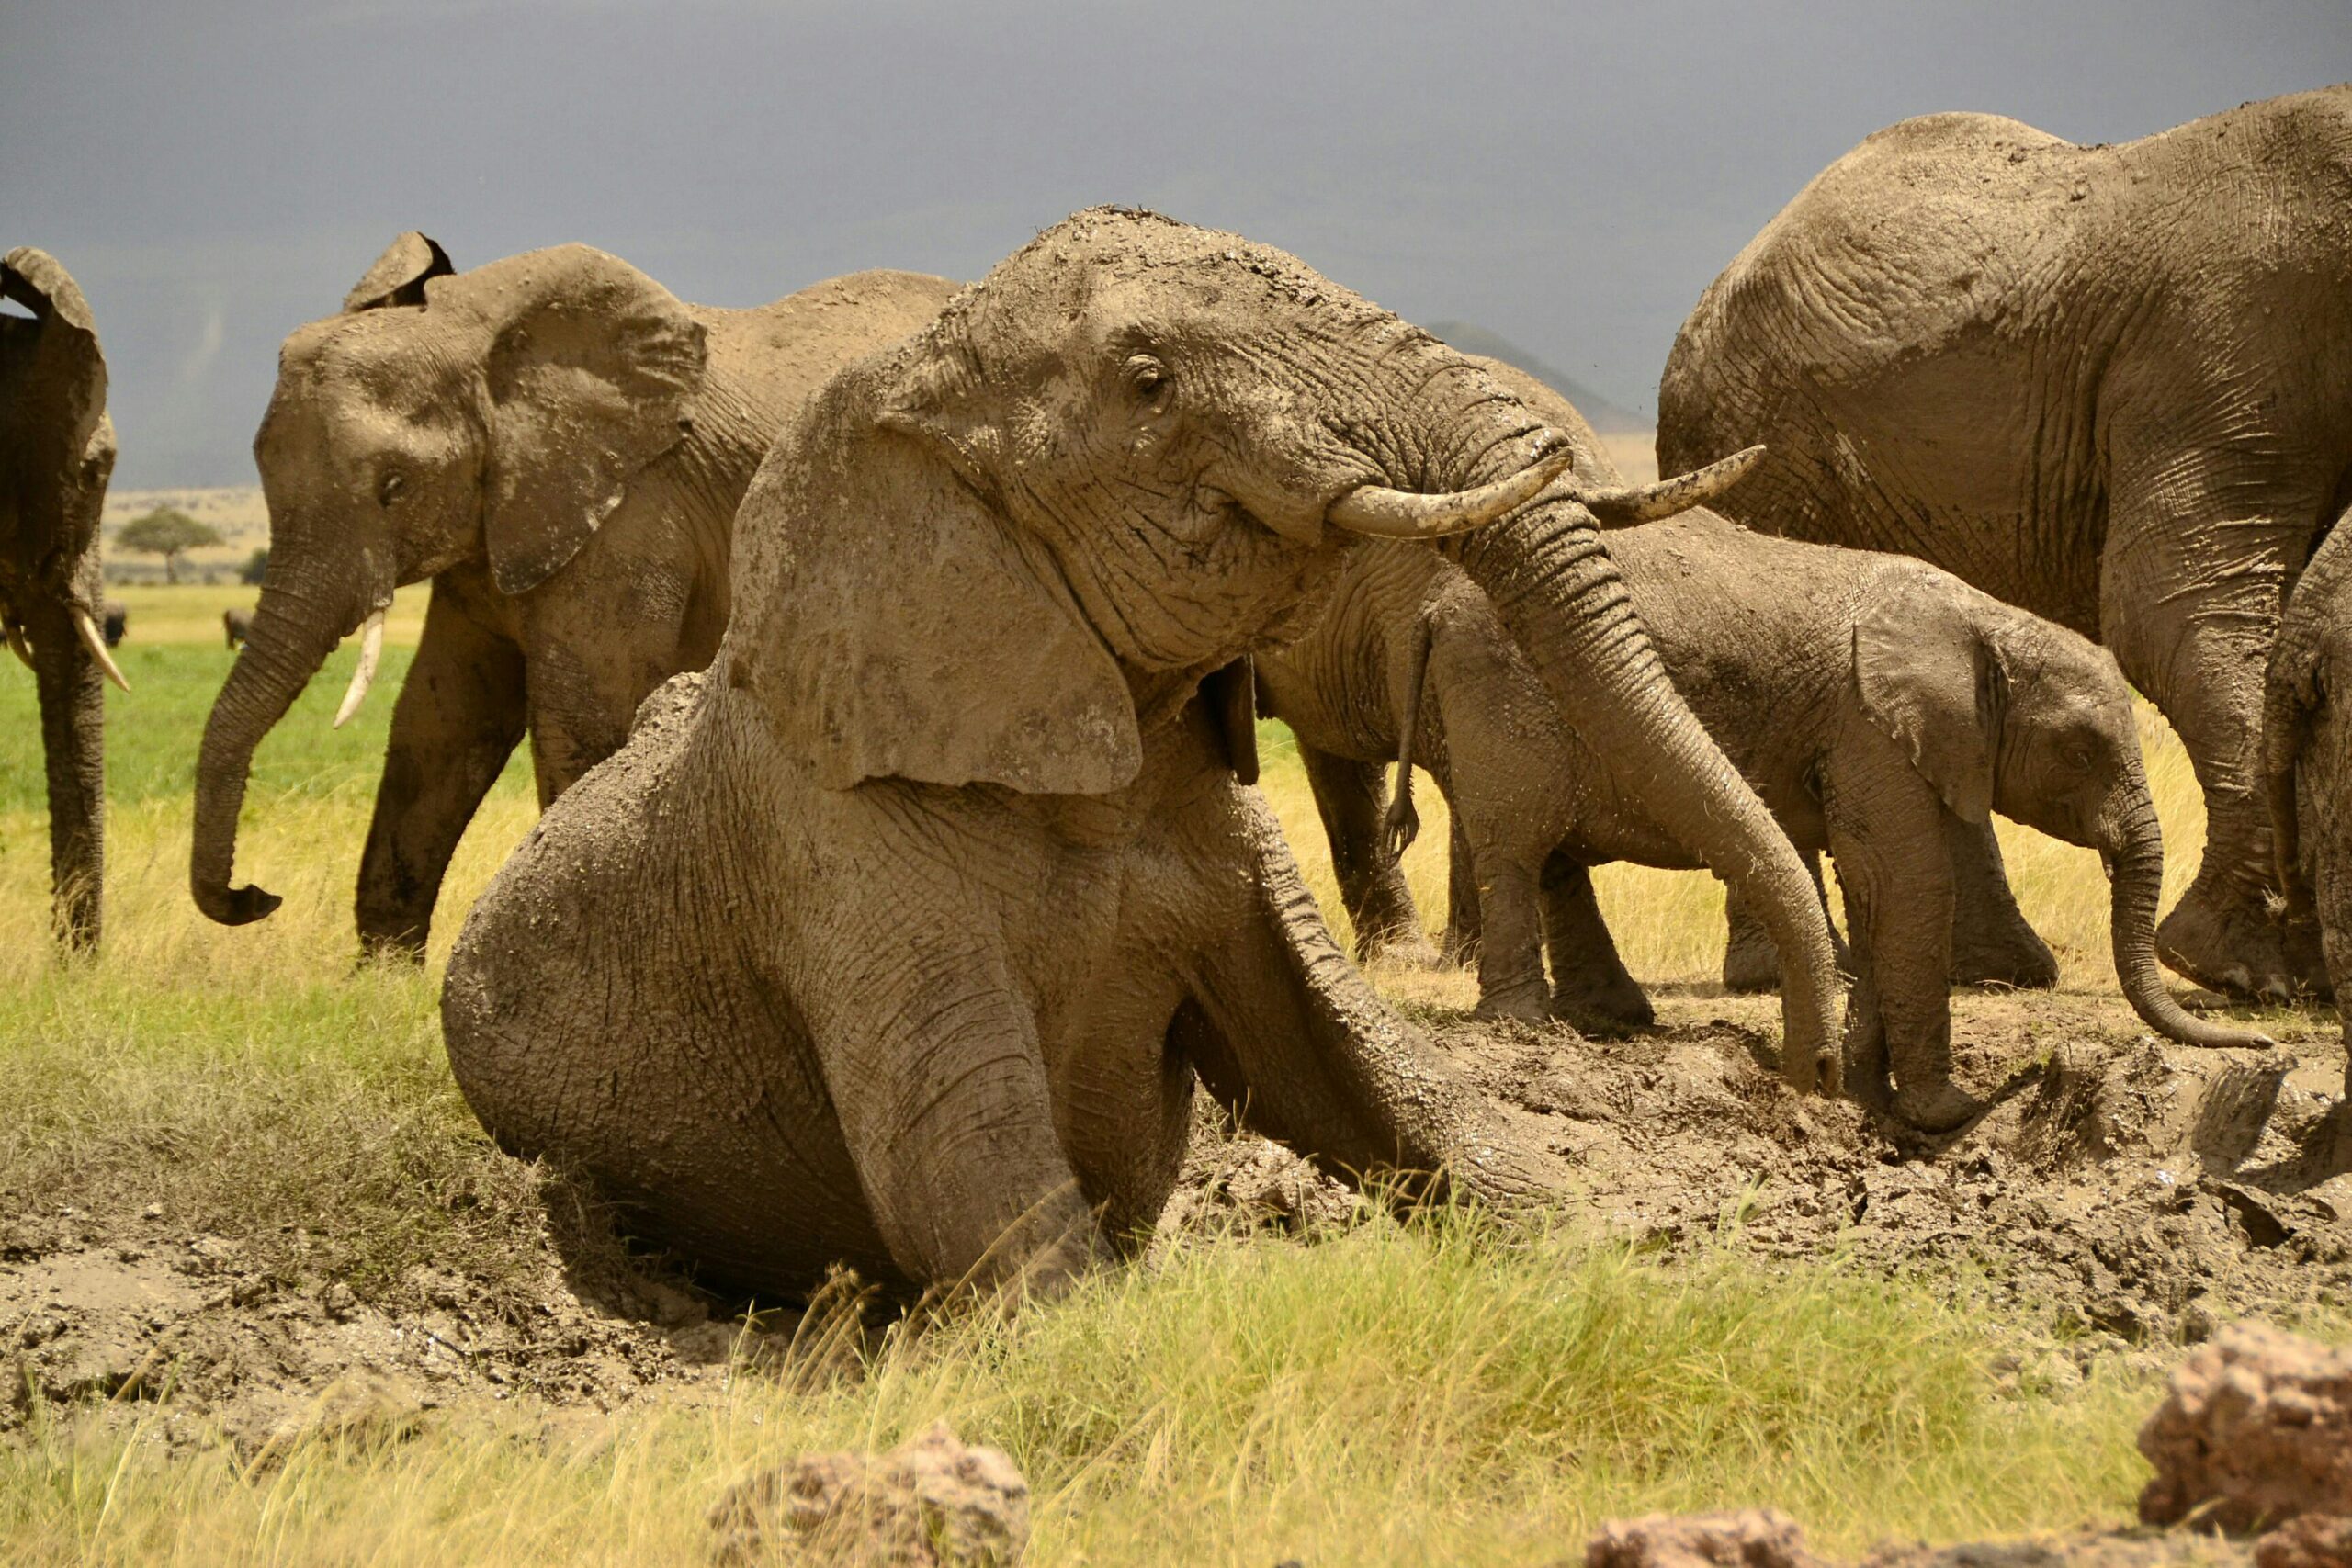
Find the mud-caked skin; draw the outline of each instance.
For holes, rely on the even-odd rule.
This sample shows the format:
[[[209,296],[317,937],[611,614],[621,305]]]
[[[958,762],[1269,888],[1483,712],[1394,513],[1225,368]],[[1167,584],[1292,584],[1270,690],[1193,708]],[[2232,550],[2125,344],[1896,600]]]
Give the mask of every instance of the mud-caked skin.
[[[2352,1024],[2352,510],[2347,510],[2321,540],[2290,596],[2267,671],[2264,723],[2268,803],[2290,932],[2317,941],[2340,1017]],[[2346,1091],[2352,1100],[2352,1059],[2346,1059]]]
[[[2157,933],[2164,961],[2204,985],[2269,996],[2327,980],[2268,913],[2276,879],[2261,779],[2261,677],[2285,591],[2352,480],[2352,85],[2247,105],[2130,144],[2078,147],[2012,120],[1971,113],[1930,116],[1881,130],[1817,176],[1713,283],[1681,330],[1660,383],[1659,461],[1679,468],[1759,441],[1770,455],[1724,507],[1741,522],[1805,538],[1913,554],[2103,644],[2181,735],[2207,799],[2208,846],[2196,880]]]
[[[637,1228],[694,1258],[710,1278],[771,1296],[805,1291],[834,1259],[900,1285],[1051,1287],[1153,1223],[1176,1177],[1196,1077],[1253,1125],[1340,1172],[1441,1172],[1458,1190],[1500,1198],[1546,1190],[1559,1174],[1409,1026],[1389,1013],[1328,937],[1262,801],[1236,780],[1255,771],[1250,705],[1237,660],[1299,628],[1362,528],[1447,530],[1497,519],[1447,546],[1489,592],[1551,694],[1687,803],[1660,808],[1750,892],[1784,942],[1792,1077],[1835,1055],[1837,994],[1826,930],[1794,852],[1664,678],[1582,507],[1558,498],[1521,505],[1560,465],[1561,439],[1476,365],[1277,251],[1148,215],[1103,209],[1069,219],[1004,262],[917,337],[837,374],[782,433],[746,497],[737,533],[736,612],[710,670],[664,688],[624,750],[560,799],[474,908],[450,962],[442,1020],[458,1082],[505,1147],[582,1169],[627,1203]]]
[[[413,232],[395,242],[351,291],[342,313],[299,329],[282,347],[277,387],[254,444],[272,526],[266,578],[249,625],[223,617],[230,646],[245,645],[209,716],[198,768],[190,887],[205,914],[231,925],[267,916],[278,900],[257,886],[231,886],[239,810],[254,750],[342,637],[389,605],[396,585],[432,580],[424,633],[401,693],[357,883],[357,932],[370,951],[421,954],[446,866],[473,812],[526,732],[542,807],[624,741],[635,708],[663,679],[707,663],[728,618],[731,520],[753,470],[786,415],[835,368],[928,322],[956,286],[923,275],[874,271],[833,279],[755,310],[688,306],[626,262],[580,244],[532,252],[458,274],[435,243]]]
[[[2188,1015],[2163,987],[2152,945],[2164,856],[2127,688],[2105,650],[1913,559],[1759,536],[1707,512],[1608,534],[1609,547],[1634,606],[1675,684],[1803,852],[1832,853],[1847,899],[1857,981],[1846,1050],[1849,1089],[1916,1125],[1940,1132],[1976,1109],[1950,1081],[1949,995],[1955,898],[1971,875],[2017,919],[1988,844],[1992,810],[2101,852],[2112,870],[2114,959],[2125,993],[2150,1024],[2175,1039],[2203,1044],[2258,1044],[2263,1039]],[[1619,859],[1668,867],[1697,864],[1646,807],[1656,783],[1562,722],[1475,583],[1427,553],[1375,548],[1351,561],[1317,630],[1261,666],[1272,706],[1318,747],[1363,750],[1382,710],[1414,716],[1416,761],[1438,777],[1470,843],[1481,910],[1482,1010],[1538,1018],[1549,1008],[1648,1022],[1647,1001],[1623,968],[1595,902],[1586,866]],[[1303,660],[1328,670],[1339,661],[1320,643],[1351,600],[1363,598],[1360,620],[1385,628],[1385,688],[1296,696],[1286,682]],[[1399,839],[1409,837],[1409,795],[1396,807]],[[1343,708],[1359,716],[1352,734],[1334,722]],[[1547,944],[1557,992],[1544,986]]]
[[[45,252],[24,246],[0,256],[0,295],[31,314],[0,314],[0,628],[37,681],[50,813],[53,925],[60,938],[75,949],[92,947],[101,936],[104,847],[104,685],[100,516],[117,451],[114,430],[107,411],[107,375],[88,303],[65,269]]]

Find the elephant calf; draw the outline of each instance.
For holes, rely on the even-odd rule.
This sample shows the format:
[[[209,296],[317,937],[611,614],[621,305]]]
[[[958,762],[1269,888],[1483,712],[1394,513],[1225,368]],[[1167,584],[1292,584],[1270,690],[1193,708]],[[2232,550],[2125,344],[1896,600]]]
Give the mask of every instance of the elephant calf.
[[[2114,958],[2126,997],[2153,1028],[2187,1043],[2243,1046],[2263,1037],[2193,1018],[2168,995],[2156,970],[2153,936],[2164,852],[2142,765],[2130,694],[2111,656],[2073,633],[2000,603],[1921,561],[1764,536],[1705,513],[1608,535],[1625,588],[1679,689],[1803,852],[1833,853],[1846,892],[1857,979],[1847,1055],[1849,1089],[1926,1130],[1950,1129],[1977,1108],[1950,1079],[1949,997],[1955,898],[1964,895],[2032,941],[2002,883],[1987,816],[1994,809],[2065,840],[2099,849],[2112,869]],[[1392,849],[1411,837],[1410,762],[1420,761],[1439,779],[1472,850],[1483,929],[1482,1010],[1535,1018],[1545,1013],[1544,948],[1548,942],[1559,1007],[1647,1022],[1648,1002],[1623,966],[1594,900],[1588,866],[1618,859],[1672,868],[1699,863],[1659,820],[1655,802],[1678,784],[1643,773],[1564,723],[1475,583],[1427,555],[1384,550],[1353,563],[1314,633],[1260,666],[1271,710],[1294,724],[1305,746],[1359,758],[1385,736],[1407,763],[1389,822]],[[1349,659],[1325,640],[1363,638],[1367,625],[1380,629],[1376,660]],[[1317,683],[1307,673],[1353,671],[1362,685]]]

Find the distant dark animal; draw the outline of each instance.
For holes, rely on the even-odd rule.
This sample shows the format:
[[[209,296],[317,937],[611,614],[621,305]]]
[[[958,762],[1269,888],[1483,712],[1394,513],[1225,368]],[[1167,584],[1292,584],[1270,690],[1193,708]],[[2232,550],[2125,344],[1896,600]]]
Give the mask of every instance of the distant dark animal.
[[[224,610],[222,616],[227,649],[233,651],[248,637],[253,618],[252,612],[232,606]]]
[[[119,647],[126,635],[128,621],[128,607],[121,601],[109,598],[103,603],[103,640],[108,649]]]

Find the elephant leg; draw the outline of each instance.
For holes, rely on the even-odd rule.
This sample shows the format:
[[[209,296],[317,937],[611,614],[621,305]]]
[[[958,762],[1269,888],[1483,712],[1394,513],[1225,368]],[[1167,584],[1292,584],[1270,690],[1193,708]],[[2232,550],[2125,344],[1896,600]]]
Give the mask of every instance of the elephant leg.
[[[1477,964],[1480,997],[1475,1014],[1481,1018],[1511,1018],[1534,1023],[1548,1019],[1550,996],[1544,971],[1539,867],[1501,851],[1491,851],[1476,857],[1482,935]]]
[[[455,594],[435,582],[418,649],[395,705],[384,769],[359,872],[356,906],[359,940],[370,954],[421,959],[446,869],[469,821],[521,738],[525,724],[525,666],[520,649],[472,619]]]
[[[1991,821],[1974,825],[1949,814],[1946,822],[1954,884],[1954,924],[1951,981],[1957,986],[1996,985],[2019,988],[2052,988],[2059,980],[2057,958],[2020,912],[2007,880],[1996,833]]]
[[[2166,964],[2202,986],[2243,995],[2285,997],[2304,987],[2326,994],[2324,972],[2290,959],[2285,927],[2267,913],[2276,881],[2262,773],[2260,722],[2264,672],[2290,569],[2301,557],[2330,496],[2333,475],[2282,483],[2276,452],[2188,449],[2168,432],[2119,433],[2100,584],[2100,632],[2131,682],[2148,695],[2177,730],[2193,763],[2207,809],[2206,847],[2195,880],[2157,929],[2157,953]]]
[[[1962,1124],[1982,1108],[1951,1079],[1949,989],[1953,895],[1944,806],[1897,746],[1858,717],[1849,722],[1824,773],[1824,808],[1846,905],[1856,974],[1848,1028],[1848,1094],[1925,1132],[1943,1132]]]
[[[1766,928],[1738,894],[1726,889],[1726,943],[1721,980],[1726,990],[1736,994],[1777,992],[1781,981],[1779,957]],[[1852,974],[1854,958],[1829,911],[1820,857],[1809,849],[1798,852],[1812,880],[1828,926],[1837,962],[1841,972]]]
[[[797,988],[823,1080],[875,1223],[894,1263],[908,1278],[936,1288],[969,1287],[1015,1295],[1055,1294],[1109,1251],[1057,1134],[1035,1018],[998,953],[952,922],[935,922],[896,942],[838,950],[818,983]],[[836,929],[879,930],[851,911]]]
[[[103,907],[104,827],[104,680],[96,661],[83,643],[68,605],[62,602],[39,605],[25,620],[32,644],[44,749],[51,835],[53,929],[59,939],[76,950],[93,949],[101,935]]]
[[[1448,919],[1441,949],[1441,961],[1457,967],[1476,966],[1483,943],[1483,928],[1476,862],[1466,832],[1458,815],[1452,819],[1449,840],[1448,883]]]
[[[1556,849],[1545,859],[1541,874],[1541,893],[1545,942],[1553,976],[1552,1012],[1575,1023],[1595,1019],[1620,1025],[1645,1027],[1655,1022],[1655,1012],[1645,993],[1626,969],[1598,905],[1589,868]]]
[[[1384,766],[1344,758],[1301,743],[1298,749],[1328,839],[1343,904],[1355,929],[1355,953],[1361,963],[1385,962],[1427,968],[1437,956],[1423,929],[1400,863],[1384,852],[1380,835],[1386,797]]]
[[[1230,887],[1233,866],[1242,866],[1244,907],[1221,910],[1214,936],[1197,959],[1196,1007],[1180,1010],[1170,1039],[1190,1056],[1204,1085],[1251,1128],[1287,1145],[1340,1179],[1357,1182],[1374,1173],[1403,1179],[1406,1192],[1426,1191],[1432,1175],[1468,1195],[1503,1201],[1532,1198],[1558,1190],[1566,1177],[1545,1155],[1508,1127],[1485,1096],[1453,1068],[1428,1037],[1390,1012],[1333,942],[1263,803],[1236,790],[1223,838],[1200,862],[1202,877]]]

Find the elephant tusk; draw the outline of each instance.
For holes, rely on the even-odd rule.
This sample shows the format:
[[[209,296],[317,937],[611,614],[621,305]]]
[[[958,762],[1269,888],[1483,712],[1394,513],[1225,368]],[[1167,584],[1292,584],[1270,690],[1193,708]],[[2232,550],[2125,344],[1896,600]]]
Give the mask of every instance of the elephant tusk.
[[[1355,533],[1398,539],[1430,539],[1466,531],[1495,520],[1526,503],[1573,464],[1573,448],[1566,436],[1549,431],[1538,439],[1536,459],[1521,472],[1470,491],[1434,494],[1413,493],[1366,484],[1332,502],[1326,518],[1334,526]]]
[[[124,693],[130,693],[130,687],[107,650],[101,633],[93,616],[86,611],[75,610],[74,619],[83,640],[108,680]]]
[[[333,722],[333,728],[340,728],[357,712],[371,687],[381,653],[386,612],[379,608],[371,613],[363,626],[359,660],[349,686]]]
[[[10,649],[29,668],[35,667],[32,653],[21,626],[11,623],[6,626],[6,639]]]
[[[1744,477],[1766,453],[1767,447],[1758,444],[1690,472],[1646,486],[1610,488],[1586,491],[1570,484],[1568,492],[1604,524],[1617,525],[1655,522],[1711,502]]]

